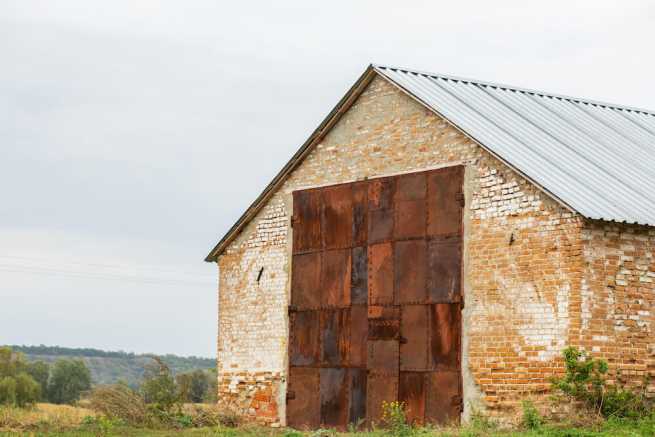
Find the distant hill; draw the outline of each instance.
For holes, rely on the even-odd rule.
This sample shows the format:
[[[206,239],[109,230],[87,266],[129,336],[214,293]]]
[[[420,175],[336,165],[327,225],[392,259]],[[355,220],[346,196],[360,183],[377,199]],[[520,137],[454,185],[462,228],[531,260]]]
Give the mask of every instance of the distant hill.
[[[134,387],[138,386],[143,376],[145,365],[154,361],[149,357],[153,354],[137,354],[120,351],[106,351],[89,348],[70,348],[55,346],[38,346],[8,345],[13,351],[21,352],[31,361],[41,360],[52,363],[58,359],[73,358],[82,359],[90,369],[94,384],[108,384],[123,381]],[[193,356],[185,357],[169,354],[159,356],[169,367],[174,374],[187,372],[198,369],[216,369],[216,360],[212,358],[206,358]]]

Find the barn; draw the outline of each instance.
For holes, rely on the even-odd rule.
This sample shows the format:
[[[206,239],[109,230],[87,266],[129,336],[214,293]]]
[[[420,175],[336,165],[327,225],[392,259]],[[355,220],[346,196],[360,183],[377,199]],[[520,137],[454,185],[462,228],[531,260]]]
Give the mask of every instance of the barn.
[[[467,420],[474,411],[504,419],[512,418],[523,399],[546,400],[552,376],[562,372],[561,350],[572,345],[609,360],[612,377],[628,384],[648,384],[647,377],[655,375],[654,297],[655,263],[655,112],[502,85],[372,64],[205,259],[218,264],[218,404],[248,419],[275,426],[344,428],[348,423],[379,423],[382,401],[405,401],[410,419],[420,423]]]

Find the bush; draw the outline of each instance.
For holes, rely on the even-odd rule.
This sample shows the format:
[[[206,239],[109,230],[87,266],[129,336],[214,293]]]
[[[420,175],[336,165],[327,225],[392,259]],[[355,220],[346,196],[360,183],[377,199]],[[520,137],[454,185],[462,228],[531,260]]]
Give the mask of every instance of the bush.
[[[584,352],[573,347],[569,347],[563,351],[565,366],[565,376],[561,378],[553,378],[552,383],[556,390],[569,398],[580,402],[588,408],[604,417],[644,417],[652,412],[652,401],[647,398],[645,388],[637,389],[627,389],[620,384],[608,386],[607,381],[608,365],[606,361],[599,359],[594,359]]]
[[[144,425],[148,423],[149,419],[148,413],[145,402],[141,395],[125,385],[117,384],[118,385],[98,386],[92,390],[89,397],[89,402],[92,409],[101,413],[111,419],[119,419],[133,425]]]
[[[523,401],[522,406],[523,406],[523,410],[522,425],[526,428],[531,430],[535,430],[540,428],[543,423],[542,419],[539,413],[534,405],[531,401]]]
[[[179,407],[179,397],[174,379],[168,367],[159,357],[153,356],[154,363],[146,367],[145,378],[141,386],[141,390],[146,404],[152,404],[153,408],[168,413],[175,406]]]

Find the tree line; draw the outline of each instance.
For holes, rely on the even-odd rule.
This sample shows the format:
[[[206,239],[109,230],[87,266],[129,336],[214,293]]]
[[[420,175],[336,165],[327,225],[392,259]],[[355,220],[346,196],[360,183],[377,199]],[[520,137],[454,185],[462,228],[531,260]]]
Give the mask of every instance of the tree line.
[[[23,353],[14,351],[9,347],[0,347],[0,404],[22,407],[39,402],[47,402],[59,404],[76,402],[92,388],[91,373],[82,359],[58,359],[52,363],[41,361],[27,361]],[[214,402],[216,398],[216,375],[215,370],[198,369],[174,375],[167,364],[160,357],[152,355],[150,364],[146,365],[144,379],[137,390],[147,402],[168,404],[177,403],[189,403]]]

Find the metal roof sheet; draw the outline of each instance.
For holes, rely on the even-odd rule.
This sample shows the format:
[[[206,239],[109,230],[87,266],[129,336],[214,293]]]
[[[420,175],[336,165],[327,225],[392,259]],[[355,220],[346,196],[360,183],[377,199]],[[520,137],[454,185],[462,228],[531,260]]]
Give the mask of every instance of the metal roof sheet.
[[[642,224],[655,224],[655,113],[644,110],[484,82],[379,65],[373,65],[377,72],[450,122],[472,139],[517,170],[564,204],[588,218]]]

